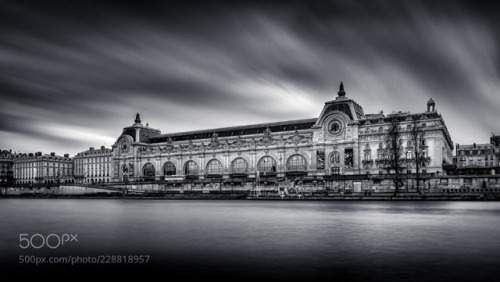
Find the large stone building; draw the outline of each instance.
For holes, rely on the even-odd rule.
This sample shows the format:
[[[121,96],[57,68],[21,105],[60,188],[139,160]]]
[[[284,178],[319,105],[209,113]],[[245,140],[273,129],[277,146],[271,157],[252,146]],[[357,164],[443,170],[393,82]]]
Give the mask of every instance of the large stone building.
[[[13,169],[15,181],[16,184],[46,184],[69,183],[74,182],[73,177],[73,161],[67,153],[63,156],[56,155],[54,152],[49,154],[42,154],[40,151],[34,154],[32,153],[27,154],[25,153],[16,155],[13,164]]]
[[[294,185],[318,186],[336,190],[346,186],[356,189],[369,188],[379,183],[384,176],[391,173],[382,160],[386,147],[388,133],[395,120],[400,133],[399,138],[403,152],[404,172],[410,179],[417,170],[412,164],[414,147],[410,134],[412,127],[418,125],[424,133],[423,138],[417,145],[425,161],[421,172],[430,175],[443,174],[442,165],[452,163],[453,144],[443,119],[436,109],[432,98],[427,104],[427,110],[416,114],[398,112],[389,115],[379,114],[365,114],[362,107],[352,99],[348,98],[341,83],[337,98],[326,102],[318,118],[184,132],[163,134],[158,130],[142,124],[138,113],[133,125],[124,128],[113,147],[113,181],[154,181],[164,183],[165,187],[180,186],[185,188],[222,186],[241,187],[264,186],[284,182]]]
[[[73,158],[74,162],[74,177],[76,183],[108,183],[111,179],[111,175],[110,171],[111,167],[111,162],[112,154],[111,149],[101,146],[101,148],[96,150],[92,147],[85,151],[79,153]]]
[[[442,166],[446,171],[447,176],[441,178],[436,186],[442,190],[448,190],[460,192],[496,192],[500,191],[500,136],[492,134],[489,143],[478,144],[476,143],[464,145],[456,144],[456,153],[453,164],[449,164]]]
[[[473,144],[463,145],[457,144],[456,149],[456,155],[454,161],[457,170],[455,174],[458,172],[465,175],[472,174],[489,174],[499,172],[500,148],[500,137],[493,134],[490,139],[490,143],[480,144]]]
[[[15,153],[14,155],[11,150],[1,150],[0,153],[0,186],[6,186],[12,183],[13,183],[14,178],[13,169],[13,162],[15,157]]]

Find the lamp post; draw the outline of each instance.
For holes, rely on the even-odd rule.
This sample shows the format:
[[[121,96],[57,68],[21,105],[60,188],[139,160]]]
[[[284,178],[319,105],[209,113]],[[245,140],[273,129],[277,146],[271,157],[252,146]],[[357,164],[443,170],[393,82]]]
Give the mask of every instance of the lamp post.
[[[344,171],[342,175],[343,181],[344,186],[343,184],[344,187],[343,188],[343,193],[346,194],[346,185],[345,180],[346,182]]]

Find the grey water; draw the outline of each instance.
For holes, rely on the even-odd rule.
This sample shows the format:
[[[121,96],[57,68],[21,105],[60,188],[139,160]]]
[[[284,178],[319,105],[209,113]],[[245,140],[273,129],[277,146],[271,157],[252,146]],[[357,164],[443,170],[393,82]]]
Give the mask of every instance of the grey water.
[[[78,199],[0,199],[0,262],[2,271],[22,276],[64,276],[115,277],[131,275],[160,275],[166,279],[188,279],[322,281],[500,281],[500,202],[357,202],[243,201]],[[62,256],[81,257],[88,256],[108,258],[108,263],[68,263],[48,264],[21,263],[19,258],[58,257]],[[112,256],[143,256],[149,259],[146,263],[109,263]],[[64,234],[76,235],[76,240],[60,245],[56,237]]]

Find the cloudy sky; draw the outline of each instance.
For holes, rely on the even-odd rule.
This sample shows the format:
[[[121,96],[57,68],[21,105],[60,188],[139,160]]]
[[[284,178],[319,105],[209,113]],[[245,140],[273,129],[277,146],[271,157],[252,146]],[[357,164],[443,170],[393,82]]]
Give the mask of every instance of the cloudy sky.
[[[138,1],[134,4],[106,1],[0,1],[0,148],[21,152],[51,152],[75,154],[90,147],[111,146],[125,126],[131,125],[138,111],[144,122],[164,133],[317,117],[326,101],[334,99],[340,82],[344,82],[347,95],[363,106],[365,113],[401,111],[424,112],[429,98],[433,98],[437,109],[443,116],[455,144],[487,143],[492,132],[499,134],[500,90],[500,45],[498,10],[486,1],[229,1],[206,1],[202,4],[192,1]]]

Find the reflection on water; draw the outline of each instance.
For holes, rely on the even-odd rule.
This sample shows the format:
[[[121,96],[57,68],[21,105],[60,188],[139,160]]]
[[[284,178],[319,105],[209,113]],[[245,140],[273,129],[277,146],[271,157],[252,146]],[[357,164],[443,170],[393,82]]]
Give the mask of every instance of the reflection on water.
[[[136,271],[143,274],[156,273],[187,278],[255,278],[259,280],[279,278],[303,280],[372,281],[414,281],[459,280],[464,281],[493,280],[500,277],[500,202],[314,202],[258,201],[181,201],[143,200],[1,199],[0,204],[0,233],[1,263],[10,267],[12,271],[35,274],[44,272],[52,274],[80,271],[84,274],[115,275]],[[76,265],[70,267],[63,265],[43,265],[35,267],[18,264],[18,256],[24,254],[50,256],[73,255],[150,255],[148,265]],[[20,233],[33,234],[78,234],[78,242],[65,245],[53,250],[47,248],[22,250],[19,246]]]

